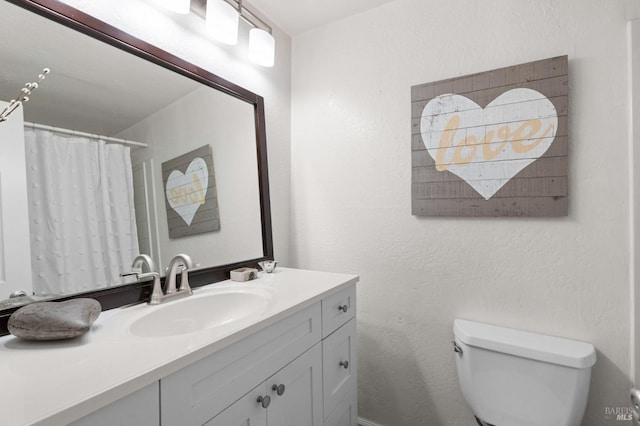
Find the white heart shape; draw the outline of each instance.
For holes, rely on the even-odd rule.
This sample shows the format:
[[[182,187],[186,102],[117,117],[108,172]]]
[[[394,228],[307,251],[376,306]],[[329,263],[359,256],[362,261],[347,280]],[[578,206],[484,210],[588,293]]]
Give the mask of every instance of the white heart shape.
[[[165,191],[170,207],[190,226],[199,207],[205,203],[205,196],[207,192],[208,178],[209,173],[206,162],[201,158],[195,158],[189,165],[184,174],[178,170],[174,170],[168,175]]]
[[[519,88],[507,91],[496,98],[483,109],[473,101],[463,96],[452,94],[441,95],[429,101],[423,110],[421,118],[421,132],[424,145],[436,164],[436,170],[441,171],[447,170],[466,181],[471,187],[487,200],[523,169],[544,154],[553,143],[557,129],[557,113],[553,104],[543,94],[531,89]]]

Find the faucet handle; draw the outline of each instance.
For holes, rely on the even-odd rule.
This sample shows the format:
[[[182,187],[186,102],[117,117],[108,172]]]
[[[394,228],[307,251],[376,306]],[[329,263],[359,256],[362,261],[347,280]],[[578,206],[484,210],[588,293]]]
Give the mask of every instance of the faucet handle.
[[[130,271],[126,272],[123,272],[118,275],[122,278],[134,277],[136,281],[129,281],[123,280],[123,282],[130,282],[130,283],[139,281],[142,276],[143,279],[145,274],[144,274],[138,271]]]
[[[158,272],[152,271],[153,272],[140,273],[136,273],[138,279],[145,278],[153,277],[155,280],[156,276],[158,279],[159,277],[160,276]]]
[[[124,278],[125,277],[134,276],[138,280],[142,278],[147,278],[151,277],[155,274],[160,275],[156,272],[148,272],[144,273],[136,271],[130,271],[128,272],[120,273],[119,276]]]

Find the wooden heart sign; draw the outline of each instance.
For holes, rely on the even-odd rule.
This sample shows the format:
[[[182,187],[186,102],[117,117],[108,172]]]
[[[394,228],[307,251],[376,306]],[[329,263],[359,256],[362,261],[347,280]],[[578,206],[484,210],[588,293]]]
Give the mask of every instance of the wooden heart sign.
[[[208,171],[206,162],[201,158],[195,158],[189,165],[185,173],[178,170],[174,170],[170,173],[165,186],[166,197],[171,208],[184,220],[187,225],[191,224],[196,213],[201,206],[204,205],[208,182]]]
[[[411,87],[411,212],[416,216],[457,217],[555,217],[568,215],[569,167],[569,61],[566,55],[419,84]],[[579,142],[573,141],[573,146],[579,146]]]
[[[555,107],[545,96],[533,90],[525,88],[517,88],[504,93],[483,108],[464,96],[448,94],[438,96],[426,104],[422,113],[421,128],[422,139],[427,151],[435,162],[437,171],[447,170],[466,181],[470,186],[487,200],[524,168],[535,161],[547,151],[553,142],[556,134],[558,120]]]
[[[186,237],[193,235],[220,230],[220,218],[212,150],[210,145],[206,145],[199,148],[169,160],[162,163],[162,170],[163,182],[166,204],[168,230],[170,239]]]

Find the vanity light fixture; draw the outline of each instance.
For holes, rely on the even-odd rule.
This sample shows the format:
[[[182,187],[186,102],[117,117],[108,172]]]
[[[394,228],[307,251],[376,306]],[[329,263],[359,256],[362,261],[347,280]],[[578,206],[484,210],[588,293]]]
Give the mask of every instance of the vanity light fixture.
[[[267,67],[271,67],[274,65],[275,47],[275,41],[272,35],[268,32],[260,28],[252,28],[249,33],[249,58],[255,63]]]
[[[215,38],[220,41],[227,44],[236,44],[238,37],[238,21],[240,17],[252,27],[249,34],[249,59],[255,63],[267,67],[272,67],[274,64],[275,50],[275,40],[272,34],[272,28],[266,23],[243,5],[243,0],[207,0],[206,9],[206,22],[212,33]]]
[[[238,10],[224,0],[208,0],[206,7],[206,23],[213,37],[217,40],[226,44],[233,45],[237,44],[239,21],[240,14]]]
[[[159,5],[166,9],[176,13],[183,14],[187,14],[190,12],[191,0],[155,0],[154,3]]]

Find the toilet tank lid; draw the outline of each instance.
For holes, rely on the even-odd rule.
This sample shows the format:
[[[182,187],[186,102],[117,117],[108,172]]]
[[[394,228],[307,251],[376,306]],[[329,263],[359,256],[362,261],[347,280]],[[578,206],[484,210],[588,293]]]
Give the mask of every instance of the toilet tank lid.
[[[596,358],[595,348],[592,344],[579,341],[529,332],[467,320],[455,319],[454,324],[454,335],[464,343],[468,345],[527,358],[575,368],[590,368],[595,364]]]

